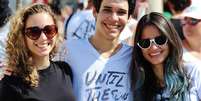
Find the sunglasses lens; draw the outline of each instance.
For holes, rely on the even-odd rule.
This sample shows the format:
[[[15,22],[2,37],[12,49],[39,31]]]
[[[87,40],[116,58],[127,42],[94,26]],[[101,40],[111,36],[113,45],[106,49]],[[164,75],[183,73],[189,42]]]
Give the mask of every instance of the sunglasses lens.
[[[48,39],[52,39],[57,33],[58,32],[57,29],[56,25],[47,25],[42,29],[41,29],[38,27],[30,27],[25,29],[25,33],[27,37],[28,35],[28,37],[33,40],[37,40],[40,36],[41,35],[41,31],[43,31]]]
[[[52,39],[57,33],[57,27],[54,25],[48,25],[44,27],[43,31],[48,39]]]
[[[198,19],[191,18],[191,25],[195,25],[200,21]]]
[[[143,39],[138,41],[138,45],[142,48],[148,48],[150,45],[150,40],[148,39]]]
[[[156,44],[161,45],[165,44],[167,42],[167,38],[164,36],[162,35],[155,38],[155,40]]]
[[[198,24],[201,20],[199,19],[192,18],[188,17],[185,17],[183,21],[183,25],[189,24],[190,25],[194,25]]]
[[[33,40],[37,40],[40,36],[41,32],[40,28],[36,27],[32,27],[25,29],[25,33],[29,38]]]

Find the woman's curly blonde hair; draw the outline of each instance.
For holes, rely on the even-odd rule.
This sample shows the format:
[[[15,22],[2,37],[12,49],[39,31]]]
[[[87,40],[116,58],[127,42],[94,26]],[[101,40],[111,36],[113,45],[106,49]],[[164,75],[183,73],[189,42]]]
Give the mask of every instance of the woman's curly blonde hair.
[[[6,50],[7,56],[7,67],[12,69],[13,70],[13,74],[22,78],[25,84],[27,84],[32,87],[36,87],[38,86],[39,78],[37,70],[34,66],[32,59],[31,53],[27,46],[24,32],[26,24],[27,19],[32,15],[45,12],[52,16],[53,19],[55,23],[55,25],[57,25],[55,16],[54,15],[49,6],[44,4],[32,4],[16,12],[16,15],[12,17],[11,21],[10,32],[8,33],[8,37]],[[58,44],[59,44],[61,40],[60,41],[61,38],[59,34],[56,35],[57,39],[56,44],[52,51],[50,53],[50,59],[52,59],[58,48]]]

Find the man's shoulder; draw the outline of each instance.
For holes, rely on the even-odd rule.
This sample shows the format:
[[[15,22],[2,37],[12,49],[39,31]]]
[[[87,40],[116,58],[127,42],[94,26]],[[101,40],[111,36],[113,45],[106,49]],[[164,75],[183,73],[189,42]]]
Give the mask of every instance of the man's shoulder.
[[[65,43],[70,44],[78,44],[87,42],[89,40],[86,38],[84,39],[77,39],[65,40]]]
[[[129,50],[133,50],[133,46],[129,45],[125,42],[121,42],[124,48],[128,49]]]

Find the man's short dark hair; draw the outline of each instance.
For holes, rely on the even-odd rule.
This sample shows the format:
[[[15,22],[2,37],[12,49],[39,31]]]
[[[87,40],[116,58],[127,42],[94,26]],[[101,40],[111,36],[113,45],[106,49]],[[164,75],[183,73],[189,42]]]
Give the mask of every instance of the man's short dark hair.
[[[135,8],[136,0],[126,0],[128,1],[129,9],[129,13],[128,11],[129,16],[132,14]],[[99,12],[101,5],[101,4],[103,0],[93,0],[93,3],[95,8],[97,12]]]

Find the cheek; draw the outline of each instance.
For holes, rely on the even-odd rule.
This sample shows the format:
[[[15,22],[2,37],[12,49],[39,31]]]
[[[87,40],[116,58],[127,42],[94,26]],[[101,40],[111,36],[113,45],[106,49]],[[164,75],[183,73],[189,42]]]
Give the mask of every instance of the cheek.
[[[124,17],[120,17],[120,22],[124,25],[126,25],[128,21],[128,17],[126,16],[122,16]]]
[[[102,24],[100,23],[104,23],[103,22],[101,22],[105,20],[103,18],[97,17],[96,22],[96,26],[100,26]]]
[[[141,50],[142,52],[142,54],[147,61],[148,59],[148,54],[146,53],[149,53],[145,50]]]
[[[199,25],[192,27],[186,27],[183,29],[184,33],[184,37],[188,39],[189,38],[191,37],[196,38],[200,38],[201,36],[201,27],[200,29],[201,25],[197,26]]]
[[[26,37],[25,42],[25,43],[27,46],[30,51],[31,46],[32,48],[33,46],[33,41],[30,39]]]
[[[186,37],[192,34],[192,29],[188,27],[184,26],[183,29],[183,33],[185,38]]]
[[[183,25],[183,30],[185,33],[186,34],[187,34],[193,29],[189,26],[185,25],[184,27]]]
[[[128,21],[127,17],[123,17],[125,18],[120,18],[119,23],[120,21],[121,28],[121,32],[123,30],[126,25]]]
[[[196,25],[197,33],[200,37],[201,35],[201,25],[200,23],[197,27]]]
[[[99,13],[95,15],[96,17],[95,18],[97,22],[103,21],[107,20],[106,21],[110,18],[107,17],[109,16],[103,13]]]

